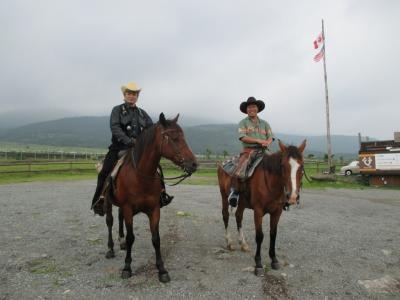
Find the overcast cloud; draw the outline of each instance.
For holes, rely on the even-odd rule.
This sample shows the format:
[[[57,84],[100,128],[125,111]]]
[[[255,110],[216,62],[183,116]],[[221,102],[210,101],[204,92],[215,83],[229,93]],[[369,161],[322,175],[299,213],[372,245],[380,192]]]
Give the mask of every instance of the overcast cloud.
[[[398,99],[400,50],[400,1],[364,1],[346,0],[324,1],[205,1],[53,1],[14,1],[2,0],[0,4],[0,113],[29,108],[35,111],[49,108],[64,109],[77,115],[108,115],[112,107],[121,102],[120,85],[135,80],[143,89],[139,101],[141,107],[153,114],[163,111],[171,117],[177,114],[207,118],[223,122],[236,123],[244,116],[238,109],[240,102],[252,96],[265,101],[268,108],[259,115],[269,121],[274,131],[291,134],[326,134],[323,65],[312,60],[315,53],[312,43],[321,30],[321,18],[325,20],[328,77],[332,134],[354,135],[358,133],[382,139],[393,139],[393,131],[399,130],[400,103]]]

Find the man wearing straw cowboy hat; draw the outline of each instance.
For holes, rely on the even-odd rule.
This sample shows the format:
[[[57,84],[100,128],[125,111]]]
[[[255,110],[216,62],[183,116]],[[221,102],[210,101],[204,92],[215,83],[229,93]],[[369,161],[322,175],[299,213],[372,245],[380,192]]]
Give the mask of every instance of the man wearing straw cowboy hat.
[[[143,130],[153,124],[151,119],[147,113],[136,105],[139,95],[141,90],[137,84],[132,82],[122,86],[121,89],[124,99],[124,103],[116,106],[112,110],[110,118],[110,126],[112,134],[112,142],[105,157],[102,168],[98,175],[97,187],[92,202],[92,208],[96,214],[103,216],[104,214],[103,203],[103,197],[100,197],[106,180],[108,176],[111,172],[119,159],[118,154],[121,151],[134,147],[136,140]],[[166,194],[164,182],[160,182],[163,186],[163,191],[160,198],[160,205],[164,206],[170,203],[173,197]]]
[[[234,172],[234,178],[230,194],[228,199],[231,206],[236,207],[239,198],[238,185],[238,178],[244,178],[249,164],[254,153],[259,150],[266,149],[273,142],[273,137],[270,125],[264,120],[259,118],[257,114],[265,109],[265,103],[261,100],[257,100],[253,97],[249,97],[248,99],[240,104],[240,111],[248,116],[239,122],[238,137],[242,144],[243,150],[240,156],[238,164]]]

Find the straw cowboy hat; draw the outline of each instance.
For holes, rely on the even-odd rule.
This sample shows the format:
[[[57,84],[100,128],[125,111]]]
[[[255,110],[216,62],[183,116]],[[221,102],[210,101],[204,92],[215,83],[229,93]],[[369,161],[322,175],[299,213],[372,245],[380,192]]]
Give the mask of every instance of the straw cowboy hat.
[[[257,100],[253,97],[249,97],[248,99],[240,104],[240,111],[246,114],[247,114],[247,107],[250,105],[257,105],[258,109],[258,112],[261,112],[265,107],[265,103],[261,100]]]
[[[137,92],[141,91],[141,89],[136,83],[130,82],[132,83],[127,83],[126,85],[122,85],[121,88],[122,93],[125,93],[126,90]]]

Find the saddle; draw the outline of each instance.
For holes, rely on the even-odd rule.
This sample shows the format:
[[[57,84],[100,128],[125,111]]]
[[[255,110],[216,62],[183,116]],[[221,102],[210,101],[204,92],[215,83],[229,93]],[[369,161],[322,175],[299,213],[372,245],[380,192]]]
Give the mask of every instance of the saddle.
[[[108,175],[107,179],[104,184],[103,190],[100,197],[104,197],[115,190],[115,179],[116,179],[121,167],[123,164],[129,152],[128,150],[123,150],[118,152],[118,160],[110,174]],[[102,162],[100,165],[100,163],[96,165],[98,172],[100,172],[102,168]]]
[[[264,155],[264,151],[260,149],[253,149],[245,148],[243,152],[239,155],[234,156],[230,159],[222,163],[222,166],[225,172],[232,177],[240,179],[244,181],[248,179],[253,175],[254,171],[259,164],[262,160]]]

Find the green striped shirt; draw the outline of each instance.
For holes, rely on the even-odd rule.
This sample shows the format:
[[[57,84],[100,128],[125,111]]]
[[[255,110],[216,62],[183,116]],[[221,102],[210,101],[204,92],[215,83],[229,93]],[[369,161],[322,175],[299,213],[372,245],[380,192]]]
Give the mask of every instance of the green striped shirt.
[[[257,121],[253,122],[249,117],[247,117],[242,120],[241,120],[239,124],[238,135],[239,139],[240,139],[246,136],[258,139],[262,139],[265,140],[271,137],[272,137],[272,133],[270,125],[265,121],[257,117]],[[247,147],[256,147],[260,145],[256,144],[252,144],[246,143],[242,141],[242,145],[244,148]]]

